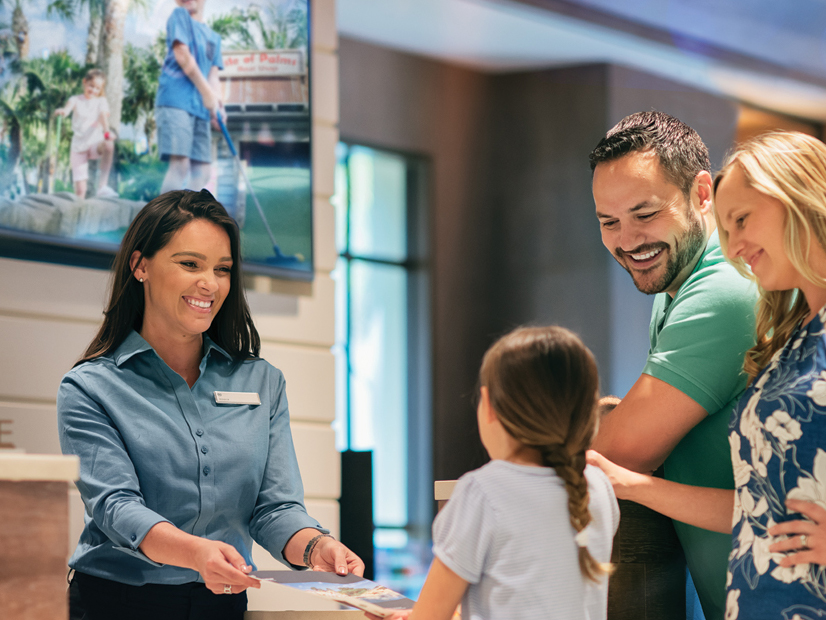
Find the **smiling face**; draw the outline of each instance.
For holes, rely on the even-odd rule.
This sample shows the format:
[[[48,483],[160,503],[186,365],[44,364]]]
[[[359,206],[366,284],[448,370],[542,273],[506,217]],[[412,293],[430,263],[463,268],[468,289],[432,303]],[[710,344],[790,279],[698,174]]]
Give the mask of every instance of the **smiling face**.
[[[200,22],[203,15],[205,0],[176,0],[176,4],[186,10],[194,18]]]
[[[141,335],[151,344],[161,340],[181,342],[200,337],[209,328],[230,291],[232,258],[229,236],[223,228],[208,220],[195,219],[177,231],[166,246],[162,248],[151,258],[143,258],[134,270],[134,278],[144,280],[145,306]],[[138,252],[133,255],[133,261],[138,261]]]
[[[104,82],[103,78],[99,77],[94,78],[83,81],[83,88],[84,96],[88,99],[99,97],[103,93]]]
[[[616,159],[599,163],[594,170],[592,189],[604,244],[620,265],[628,271],[638,289],[647,294],[667,292],[673,296],[691,272],[706,243],[706,230],[701,214],[710,210],[710,176],[704,172],[699,174],[692,189],[691,202],[686,199],[680,188],[667,180],[655,152],[648,150],[633,152]]]
[[[761,192],[749,185],[745,174],[739,165],[734,165],[719,182],[715,196],[715,206],[721,226],[728,237],[728,255],[730,259],[742,259],[750,268],[762,287],[768,291],[779,291],[806,287],[806,281],[789,259],[783,243],[786,213],[784,207],[780,201]]]

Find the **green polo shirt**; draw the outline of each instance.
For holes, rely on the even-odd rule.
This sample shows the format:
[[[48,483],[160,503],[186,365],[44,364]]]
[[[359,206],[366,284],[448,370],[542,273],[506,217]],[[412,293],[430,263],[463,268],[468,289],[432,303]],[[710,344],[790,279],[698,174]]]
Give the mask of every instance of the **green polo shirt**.
[[[744,352],[754,345],[756,286],[742,276],[724,259],[716,230],[710,237],[701,260],[673,298],[665,293],[658,294],[653,305],[650,327],[650,351],[643,372],[659,379],[678,389],[702,406],[709,415],[680,441],[664,462],[665,479],[696,486],[733,489],[734,485],[728,430],[732,409],[747,384],[747,375],[742,371]],[[675,528],[683,546],[689,568],[707,620],[724,620],[725,592],[727,560],[732,547],[730,535],[712,532],[675,521]]]

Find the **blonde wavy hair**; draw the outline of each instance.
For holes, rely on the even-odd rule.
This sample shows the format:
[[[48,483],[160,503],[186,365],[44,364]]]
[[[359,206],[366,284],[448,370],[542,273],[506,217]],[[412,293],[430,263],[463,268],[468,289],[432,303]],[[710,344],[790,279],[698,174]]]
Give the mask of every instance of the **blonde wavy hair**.
[[[783,246],[787,256],[796,270],[811,283],[826,289],[826,277],[815,272],[810,263],[811,239],[826,249],[826,145],[816,138],[797,132],[778,131],[763,134],[746,142],[734,150],[714,180],[715,195],[721,181],[737,165],[742,170],[749,186],[777,201],[785,208]],[[744,369],[752,380],[767,365],[775,352],[782,348],[796,327],[811,311],[804,296],[796,289],[781,291],[766,291],[758,283],[759,296],[756,321],[756,344],[745,354]],[[758,282],[742,258],[728,259],[743,276]],[[728,256],[728,236],[722,227],[716,207],[715,212],[722,250]]]
[[[545,466],[552,467],[565,483],[571,524],[580,533],[591,521],[588,486],[584,473],[586,463],[585,454],[596,432],[597,422],[598,371],[594,356],[574,333],[560,327],[519,327],[499,339],[485,354],[479,376],[480,384],[487,387],[492,408],[508,433],[522,444],[539,450]],[[611,571],[611,565],[598,562],[585,546],[578,546],[579,564],[583,575],[595,581]]]

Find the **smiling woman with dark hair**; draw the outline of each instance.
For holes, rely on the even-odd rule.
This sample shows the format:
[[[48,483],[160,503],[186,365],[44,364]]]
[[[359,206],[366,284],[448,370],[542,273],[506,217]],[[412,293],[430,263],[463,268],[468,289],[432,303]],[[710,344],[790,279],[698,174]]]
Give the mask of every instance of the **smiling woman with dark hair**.
[[[75,571],[70,590],[72,619],[241,619],[246,608],[246,589],[260,584],[249,576],[253,539],[287,565],[361,575],[364,564],[305,512],[303,489],[291,437],[284,379],[282,373],[259,357],[260,341],[245,300],[240,275],[239,239],[236,224],[209,192],[171,191],[147,204],[128,229],[115,262],[111,293],[102,327],[76,366],[63,378],[58,395],[59,432],[63,453],[79,455],[81,470],[78,486],[86,508],[85,526],[70,565]]]

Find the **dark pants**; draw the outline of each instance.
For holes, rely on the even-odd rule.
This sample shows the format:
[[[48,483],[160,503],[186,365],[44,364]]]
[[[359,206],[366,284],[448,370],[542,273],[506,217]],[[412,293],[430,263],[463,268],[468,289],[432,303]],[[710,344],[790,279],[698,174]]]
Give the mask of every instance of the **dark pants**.
[[[75,572],[69,588],[70,620],[242,620],[247,606],[247,592],[230,595],[215,595],[202,583],[190,583],[179,585],[167,585],[149,584],[141,586],[134,586]]]

